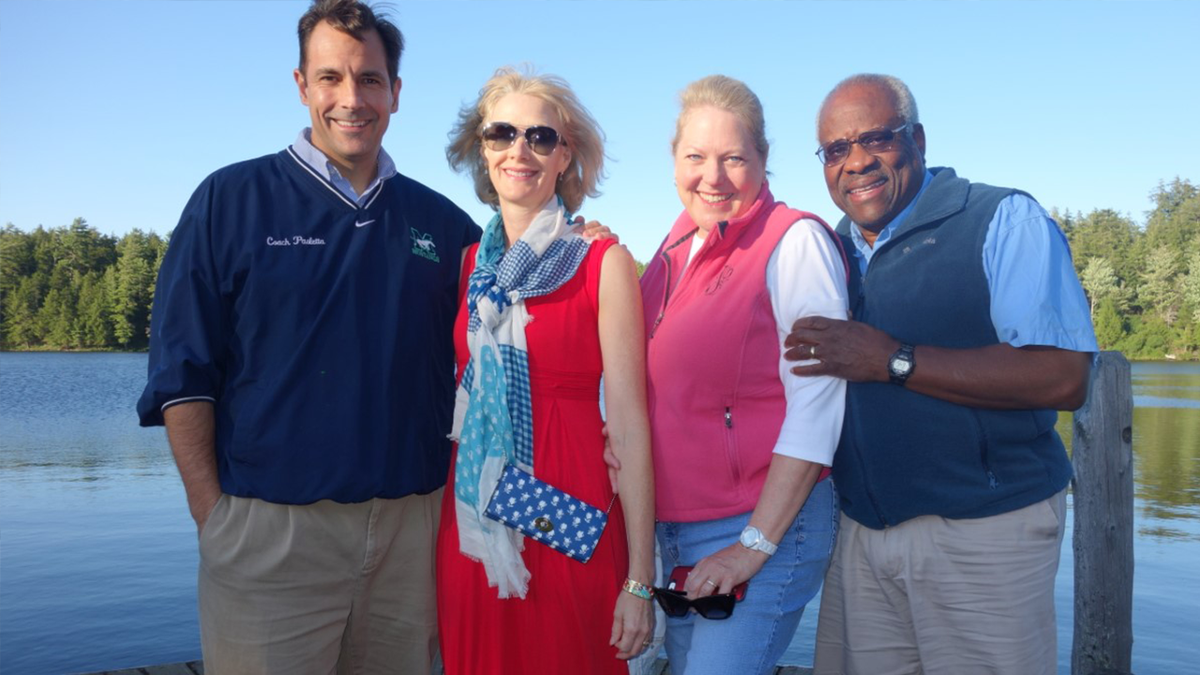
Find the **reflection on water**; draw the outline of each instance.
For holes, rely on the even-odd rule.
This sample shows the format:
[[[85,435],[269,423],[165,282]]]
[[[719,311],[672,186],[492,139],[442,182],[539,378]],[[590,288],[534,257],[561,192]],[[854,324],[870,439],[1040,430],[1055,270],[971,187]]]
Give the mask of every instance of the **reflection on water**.
[[[1134,474],[1138,535],[1153,538],[1176,538],[1200,541],[1200,406],[1200,364],[1158,363],[1134,363],[1132,369],[1132,384],[1134,400],[1133,432]],[[1061,413],[1056,427],[1070,450],[1071,444],[1071,414]],[[1189,520],[1187,527],[1172,526],[1169,521]]]
[[[1133,384],[1135,407],[1156,408],[1174,408],[1178,407],[1200,409],[1200,364],[1187,364],[1165,363],[1140,363],[1135,365],[1133,371]]]
[[[174,471],[174,466],[163,440],[163,432],[138,428],[132,406],[145,381],[145,354],[110,354],[4,353],[0,375],[0,465],[5,483],[47,479],[70,482],[114,480],[129,470],[160,472]]]
[[[1132,373],[1135,403],[1134,420],[1135,489],[1142,515],[1152,522],[1140,523],[1138,536],[1200,540],[1200,533],[1194,524],[1200,517],[1200,364],[1138,364]],[[1154,521],[1179,521],[1190,521],[1187,527]]]
[[[4,672],[51,675],[181,661],[199,658],[195,600],[195,532],[162,430],[137,428],[133,407],[145,377],[145,354],[0,354],[0,527],[3,531],[3,572],[0,576],[0,665]],[[1141,675],[1176,675],[1195,666],[1194,635],[1200,634],[1200,581],[1194,571],[1200,555],[1200,364],[1134,363],[1135,544],[1134,671]],[[1068,673],[1071,639],[1072,559],[1069,530],[1055,590],[1060,629],[1059,672]],[[787,657],[790,663],[811,663],[817,604],[811,603]],[[1072,417],[1061,415],[1058,428],[1069,444]]]
[[[195,598],[195,533],[162,429],[139,429],[132,407],[145,379],[146,356],[137,354],[0,354],[0,528],[3,532],[3,572],[0,577],[0,672],[53,675],[183,661],[199,656]]]

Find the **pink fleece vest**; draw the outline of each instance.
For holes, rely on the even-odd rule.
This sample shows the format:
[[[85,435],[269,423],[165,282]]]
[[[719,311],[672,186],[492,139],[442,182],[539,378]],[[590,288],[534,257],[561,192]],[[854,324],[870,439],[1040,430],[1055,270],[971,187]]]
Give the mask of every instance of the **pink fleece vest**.
[[[784,389],[778,374],[780,346],[766,281],[767,262],[790,225],[803,218],[821,219],[776,202],[765,183],[754,205],[740,217],[714,227],[688,266],[689,245],[697,227],[684,211],[641,278],[647,337],[647,380],[655,474],[657,519],[687,522],[716,519],[750,511],[758,502],[786,410]]]

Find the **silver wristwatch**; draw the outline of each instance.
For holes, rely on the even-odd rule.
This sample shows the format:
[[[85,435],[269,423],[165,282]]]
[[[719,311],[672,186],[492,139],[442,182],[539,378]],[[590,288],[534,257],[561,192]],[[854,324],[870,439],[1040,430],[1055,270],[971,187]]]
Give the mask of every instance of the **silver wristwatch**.
[[[778,548],[777,544],[768,541],[760,530],[753,526],[747,526],[742,532],[739,538],[739,542],[748,549],[762,552],[769,556],[773,555]]]

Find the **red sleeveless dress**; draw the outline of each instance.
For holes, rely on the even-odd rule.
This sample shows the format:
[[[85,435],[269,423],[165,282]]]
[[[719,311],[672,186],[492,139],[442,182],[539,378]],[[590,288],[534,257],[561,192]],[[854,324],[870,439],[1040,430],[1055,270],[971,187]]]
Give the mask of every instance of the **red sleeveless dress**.
[[[629,566],[626,533],[619,502],[613,504],[607,526],[589,563],[580,563],[535,541],[526,540],[522,556],[531,576],[526,598],[499,599],[495,588],[489,587],[483,566],[460,553],[454,496],[453,461],[443,500],[437,546],[437,602],[441,649],[447,675],[520,675],[536,673],[628,675],[627,664],[615,657],[616,649],[610,645],[614,605]],[[535,476],[603,510],[613,497],[604,460],[599,405],[599,385],[602,369],[597,317],[601,261],[612,240],[594,241],[573,278],[551,294],[525,301],[532,319],[526,327],[534,427]],[[460,302],[454,333],[457,365],[460,374],[470,358],[466,340],[466,301]],[[475,249],[471,247],[464,266],[464,281],[474,267]]]

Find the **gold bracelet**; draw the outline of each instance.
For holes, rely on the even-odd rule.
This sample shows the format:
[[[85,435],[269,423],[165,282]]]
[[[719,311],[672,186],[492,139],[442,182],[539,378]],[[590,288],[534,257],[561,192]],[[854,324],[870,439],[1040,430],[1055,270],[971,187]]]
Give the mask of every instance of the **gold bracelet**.
[[[650,600],[653,595],[653,589],[650,585],[643,584],[627,577],[623,585],[622,590],[644,600]]]

